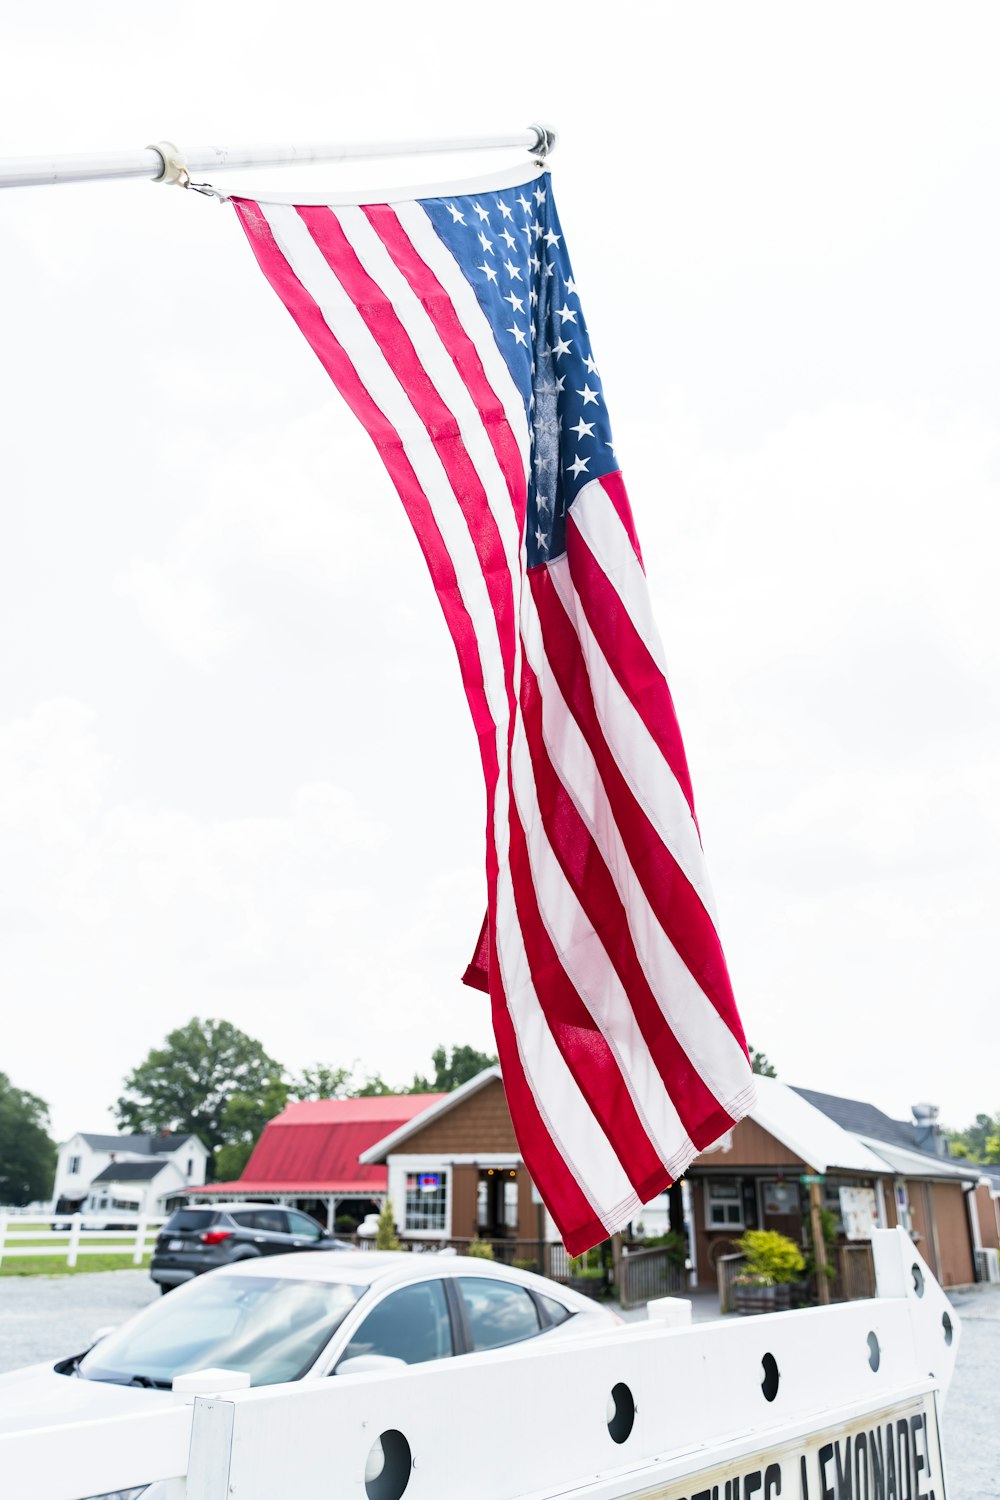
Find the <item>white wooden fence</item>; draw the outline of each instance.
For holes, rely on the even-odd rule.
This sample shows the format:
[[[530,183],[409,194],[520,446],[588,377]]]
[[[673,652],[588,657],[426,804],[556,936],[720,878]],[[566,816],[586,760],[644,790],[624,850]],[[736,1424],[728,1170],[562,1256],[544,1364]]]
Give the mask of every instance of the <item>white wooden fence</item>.
[[[75,1266],[80,1255],[131,1256],[133,1264],[140,1266],[145,1255],[152,1249],[158,1229],[166,1219],[105,1210],[91,1215],[12,1215],[0,1212],[0,1265],[6,1257],[60,1257],[71,1268]],[[127,1228],[106,1229],[102,1226],[110,1222]]]

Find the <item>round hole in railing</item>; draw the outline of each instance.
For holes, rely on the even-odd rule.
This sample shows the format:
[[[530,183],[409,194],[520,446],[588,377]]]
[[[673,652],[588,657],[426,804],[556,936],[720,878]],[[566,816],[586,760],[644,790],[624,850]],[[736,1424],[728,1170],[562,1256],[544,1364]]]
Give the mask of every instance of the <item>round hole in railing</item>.
[[[764,1376],[761,1385],[762,1393],[767,1401],[772,1402],[777,1396],[780,1380],[780,1374],[777,1363],[773,1355],[768,1352],[762,1357],[762,1365]]]
[[[879,1368],[881,1353],[879,1341],[874,1331],[870,1331],[867,1338],[868,1350],[868,1362],[872,1371],[877,1372]]]
[[[620,1444],[625,1442],[632,1432],[636,1411],[634,1399],[630,1389],[626,1384],[620,1382],[615,1384],[609,1395],[607,1403],[607,1424],[609,1433],[613,1441]]]
[[[942,1316],[942,1324],[946,1345],[951,1345],[954,1335],[954,1330],[952,1321],[947,1310]]]
[[[924,1293],[924,1276],[919,1266],[915,1262],[912,1266],[911,1271],[915,1292],[918,1297],[922,1297]]]
[[[408,1484],[412,1467],[412,1456],[408,1441],[400,1431],[391,1429],[380,1434],[369,1452],[364,1474],[365,1490],[368,1500],[400,1500]]]

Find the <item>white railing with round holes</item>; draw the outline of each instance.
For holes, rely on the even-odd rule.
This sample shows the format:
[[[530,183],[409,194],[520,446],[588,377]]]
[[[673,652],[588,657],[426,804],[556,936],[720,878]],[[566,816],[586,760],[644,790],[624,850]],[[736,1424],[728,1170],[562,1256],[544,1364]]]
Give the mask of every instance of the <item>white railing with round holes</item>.
[[[228,1389],[241,1378],[224,1372],[198,1376],[195,1402],[139,1416],[0,1437],[0,1468],[6,1492],[39,1500],[78,1500],[162,1480],[148,1500],[271,1500],[280,1495],[362,1500],[550,1500],[557,1496],[607,1500],[644,1496],[651,1500],[817,1500],[878,1495],[875,1476],[893,1466],[893,1493],[944,1500],[944,1485],[936,1416],[951,1376],[959,1337],[958,1320],[930,1271],[901,1230],[877,1231],[873,1243],[879,1296],[864,1302],[683,1326],[670,1317],[567,1343],[538,1343],[407,1370],[254,1389]]]

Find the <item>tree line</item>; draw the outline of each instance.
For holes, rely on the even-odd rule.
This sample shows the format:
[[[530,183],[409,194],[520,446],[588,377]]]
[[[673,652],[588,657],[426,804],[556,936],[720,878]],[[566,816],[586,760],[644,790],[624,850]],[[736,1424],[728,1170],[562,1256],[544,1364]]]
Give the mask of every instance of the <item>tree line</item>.
[[[267,1052],[262,1043],[227,1021],[195,1018],[173,1031],[128,1074],[111,1112],[125,1133],[197,1135],[209,1150],[209,1176],[227,1179],[239,1177],[267,1122],[293,1101],[409,1093],[449,1092],[497,1061],[497,1057],[466,1045],[434,1048],[429,1074],[415,1074],[410,1082],[394,1087],[379,1074],[319,1063],[293,1074]],[[6,1075],[0,1072],[0,1206],[19,1206],[44,1200],[52,1194],[57,1148],[49,1133],[49,1108],[44,1099],[15,1087]]]
[[[498,1060],[469,1046],[437,1047],[432,1054],[433,1073],[429,1075],[415,1074],[409,1084],[391,1085],[378,1073],[357,1077],[358,1070],[318,1063],[295,1074],[269,1055],[262,1043],[227,1021],[195,1018],[171,1032],[124,1080],[123,1091],[112,1110],[121,1128],[127,1132],[196,1134],[210,1151],[210,1172],[225,1181],[239,1176],[266,1124],[291,1101],[360,1097],[405,1093],[449,1092]]]

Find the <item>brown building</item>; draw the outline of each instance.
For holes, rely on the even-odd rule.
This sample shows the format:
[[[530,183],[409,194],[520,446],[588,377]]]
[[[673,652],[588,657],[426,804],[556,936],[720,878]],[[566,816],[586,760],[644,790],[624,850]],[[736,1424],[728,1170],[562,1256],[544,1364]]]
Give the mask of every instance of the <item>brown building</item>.
[[[790,1087],[774,1079],[758,1078],[758,1101],[751,1115],[736,1126],[720,1149],[697,1158],[687,1173],[691,1194],[695,1270],[699,1284],[713,1284],[720,1256],[733,1253],[739,1236],[748,1228],[773,1229],[804,1245],[809,1217],[808,1193],[802,1177],[822,1177],[823,1206],[835,1216],[840,1250],[836,1258],[843,1280],[851,1280],[851,1248],[865,1245],[872,1227],[906,1228],[942,1286],[964,1285],[976,1280],[974,1188],[981,1168],[942,1155],[932,1121],[920,1116],[913,1122],[896,1121],[867,1103]],[[858,1264],[859,1284],[865,1282]]]
[[[715,1285],[718,1256],[730,1253],[745,1228],[774,1228],[804,1245],[809,1202],[802,1176],[822,1176],[824,1202],[836,1218],[845,1275],[866,1251],[870,1228],[904,1226],[943,1285],[966,1284],[976,1280],[973,1195],[981,1169],[921,1148],[917,1125],[894,1121],[868,1104],[792,1088],[774,1079],[760,1078],[758,1103],[750,1117],[739,1123],[717,1149],[698,1157],[686,1175],[687,1216],[694,1271],[699,1285]],[[498,1067],[491,1068],[439,1100],[362,1153],[362,1163],[388,1165],[388,1191],[401,1237],[410,1239],[556,1241],[559,1235],[538,1200],[519,1153]]]
[[[478,1237],[491,1240],[552,1241],[559,1237],[539,1200],[521,1159],[498,1066],[493,1066],[440,1100],[361,1154],[362,1164],[388,1164],[388,1196],[393,1205],[399,1234],[404,1238],[460,1240]]]

